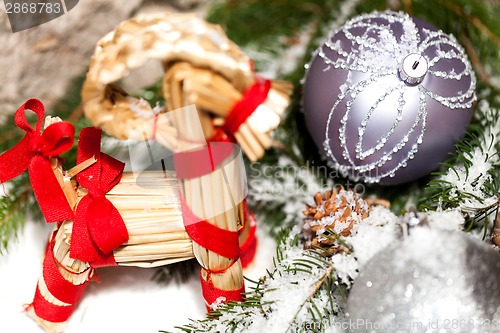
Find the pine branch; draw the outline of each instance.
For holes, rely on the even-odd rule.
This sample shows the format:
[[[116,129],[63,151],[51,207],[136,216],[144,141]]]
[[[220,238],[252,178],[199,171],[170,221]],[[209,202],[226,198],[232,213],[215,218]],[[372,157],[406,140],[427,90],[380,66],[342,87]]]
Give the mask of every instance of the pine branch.
[[[291,323],[295,323],[298,316],[304,307],[307,303],[311,303],[316,310],[317,308],[313,301],[318,292],[324,285],[327,280],[330,279],[332,274],[334,270],[334,265],[330,263],[328,267],[323,274],[323,276],[316,282],[312,291],[306,301],[306,302],[302,303],[291,322]],[[293,329],[293,325],[290,325],[286,332],[288,332]],[[318,313],[320,317],[324,317],[323,316],[318,309]],[[334,307],[333,303],[330,303],[331,306]],[[314,317],[314,313],[310,314]]]
[[[278,237],[278,244],[275,259],[275,270],[258,281],[248,281],[250,290],[245,296],[243,301],[224,304],[208,314],[208,320],[194,321],[177,329],[184,332],[212,332],[216,331],[233,332],[238,332],[246,330],[254,330],[265,322],[277,320],[282,330],[291,331],[299,330],[310,322],[322,322],[324,318],[328,318],[338,312],[338,301],[340,295],[333,296],[337,290],[332,290],[331,286],[337,283],[333,274],[334,266],[327,258],[323,258],[320,251],[308,250],[303,250],[303,243],[299,242],[300,229],[295,228],[281,231]],[[283,292],[294,297],[295,304],[290,309],[290,302],[281,297]],[[321,298],[328,291],[329,296]],[[318,307],[317,303],[321,303]]]
[[[500,44],[500,21],[497,19],[500,14],[500,7],[490,1],[474,0],[414,0],[412,3],[413,15],[425,20],[449,34],[453,34],[465,48],[478,75],[479,79],[479,86],[485,84],[497,90],[500,86],[498,79],[500,72],[500,55],[498,51]],[[489,100],[490,104],[494,101]]]
[[[17,179],[8,184],[10,186],[2,186],[6,193],[4,196],[0,197],[0,254],[5,254],[8,250],[9,241],[16,237],[19,230],[23,227],[28,207],[36,207],[30,204],[30,201],[33,200],[31,188],[27,180],[28,176],[25,172]],[[30,213],[40,216],[41,212],[35,208],[30,210]]]
[[[490,13],[492,14],[499,10],[498,9],[485,3],[481,7],[481,3],[472,3],[474,6],[470,13],[466,11],[464,6],[468,4],[467,9],[471,8],[470,3],[466,3],[462,1],[462,6],[456,3],[449,0],[438,0],[439,3],[444,5],[444,6],[452,11],[458,16],[465,19],[473,26],[477,29],[490,40],[500,48],[500,41],[498,25],[496,24],[492,24]],[[480,19],[472,13],[472,10],[478,13],[483,19]],[[484,19],[488,19],[489,23],[494,27],[490,28],[487,23],[483,23]]]
[[[220,306],[207,314],[207,320],[190,320],[192,323],[175,328],[183,332],[208,332],[213,331],[216,325],[224,325],[227,329],[224,331],[235,331],[239,324],[250,325],[245,319],[254,313],[266,314],[266,307],[271,303],[263,301],[264,285],[267,279],[274,279],[276,271],[267,273],[267,277],[263,277],[258,281],[254,281],[247,279],[247,289],[251,290],[245,294],[243,302],[231,302]],[[282,230],[278,236],[278,245],[275,260],[275,265],[279,265],[284,258],[282,254],[284,249],[282,246],[290,239],[288,230]],[[230,318],[237,311],[239,311],[239,318]],[[167,333],[169,331],[159,331]]]
[[[344,320],[344,311],[347,294],[353,280],[359,272],[360,264],[368,262],[372,256],[395,240],[398,228],[397,218],[386,208],[379,206],[373,208],[369,216],[357,226],[356,231],[345,237],[332,233],[332,240],[349,250],[340,252],[328,257],[324,256],[324,250],[304,250],[301,226],[297,225],[290,229],[279,232],[275,260],[275,269],[257,282],[250,282],[250,291],[241,302],[234,302],[222,305],[208,315],[208,320],[192,320],[188,325],[177,327],[177,331],[190,332],[261,332],[263,327],[272,332],[321,332]]]
[[[422,200],[421,209],[458,208],[473,222],[482,220],[496,209],[500,187],[500,119],[499,110],[492,107],[485,101],[480,101],[476,115],[479,121],[470,127],[464,140],[457,145],[456,152],[450,160],[443,164],[445,170],[435,174],[438,178],[430,182],[426,190],[426,195]]]

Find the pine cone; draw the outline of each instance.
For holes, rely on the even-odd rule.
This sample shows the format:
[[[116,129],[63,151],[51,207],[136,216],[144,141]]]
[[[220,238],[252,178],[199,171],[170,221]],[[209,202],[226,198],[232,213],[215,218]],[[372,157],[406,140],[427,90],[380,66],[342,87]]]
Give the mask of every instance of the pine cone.
[[[371,206],[358,194],[350,190],[345,190],[341,187],[340,190],[326,190],[323,194],[319,192],[314,195],[315,206],[306,204],[306,208],[303,212],[306,217],[304,220],[303,230],[306,240],[305,248],[318,248],[324,250],[324,255],[329,256],[338,253],[344,253],[349,252],[349,249],[338,241],[338,236],[348,236],[359,222],[367,217]]]

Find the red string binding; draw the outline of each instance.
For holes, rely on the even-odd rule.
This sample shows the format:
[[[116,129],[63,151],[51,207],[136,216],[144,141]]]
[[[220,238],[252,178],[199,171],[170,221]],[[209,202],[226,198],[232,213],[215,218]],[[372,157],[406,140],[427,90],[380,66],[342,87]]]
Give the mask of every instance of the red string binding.
[[[233,266],[236,264],[237,260],[233,260],[230,265],[222,269],[214,270],[206,268],[202,268],[207,274],[207,281],[211,283],[213,283],[212,278],[212,274],[223,274]]]
[[[158,114],[156,115],[155,116],[153,121],[152,138],[154,140],[156,140],[156,136],[158,124],[158,120],[159,116]]]

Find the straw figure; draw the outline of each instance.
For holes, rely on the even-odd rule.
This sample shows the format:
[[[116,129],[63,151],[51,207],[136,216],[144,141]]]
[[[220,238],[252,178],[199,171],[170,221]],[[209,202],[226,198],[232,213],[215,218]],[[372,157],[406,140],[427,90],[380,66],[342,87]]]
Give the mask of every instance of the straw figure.
[[[28,169],[34,192],[46,220],[57,224],[47,246],[42,275],[38,282],[33,302],[25,310],[49,332],[61,332],[88,285],[96,276],[96,268],[107,266],[155,267],[194,258],[200,263],[202,291],[208,309],[230,300],[241,300],[244,289],[242,268],[251,261],[256,248],[255,219],[246,206],[246,178],[241,150],[252,162],[263,156],[265,149],[272,147],[271,131],[277,127],[289,102],[290,84],[260,78],[253,71],[251,61],[224,34],[221,29],[191,15],[181,14],[154,14],[125,21],[99,41],[89,67],[82,91],[82,108],[95,127],[83,129],[78,144],[77,165],[68,170],[63,169],[59,155],[73,147],[74,127],[58,118],[47,117],[43,131],[44,106],[39,100],[29,99],[15,114],[16,125],[27,132],[25,138],[15,147],[1,155],[0,160],[16,166],[3,172],[0,181],[8,181]],[[100,151],[101,128],[114,138],[145,143],[157,143],[169,149],[174,169],[124,171],[124,163]],[[151,59],[161,60],[164,70],[162,85],[166,103],[164,108],[152,108],[147,102],[129,95],[116,83],[132,71]],[[36,127],[32,128],[25,119],[25,110],[30,110],[38,116]]]

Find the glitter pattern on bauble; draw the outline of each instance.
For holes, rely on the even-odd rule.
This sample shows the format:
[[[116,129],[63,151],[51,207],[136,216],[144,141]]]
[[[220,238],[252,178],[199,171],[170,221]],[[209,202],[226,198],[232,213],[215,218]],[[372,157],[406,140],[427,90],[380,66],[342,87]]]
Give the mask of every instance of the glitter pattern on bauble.
[[[500,332],[500,254],[482,242],[460,232],[443,231],[424,227],[412,228],[410,238],[384,249],[377,254],[362,268],[352,287],[348,298],[346,311],[349,315],[346,318],[349,323],[356,323],[353,332],[388,333],[451,332],[460,333]]]
[[[331,34],[327,40],[316,52],[311,63],[306,66],[307,72],[304,82],[303,102],[307,127],[315,142],[327,160],[342,176],[371,183],[396,184],[412,181],[430,173],[454,150],[454,144],[463,137],[465,129],[471,118],[476,80],[470,63],[463,49],[452,36],[447,35],[427,23],[403,13],[387,11],[358,16]]]

